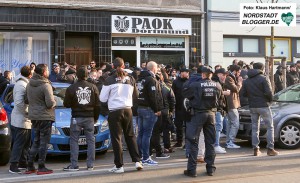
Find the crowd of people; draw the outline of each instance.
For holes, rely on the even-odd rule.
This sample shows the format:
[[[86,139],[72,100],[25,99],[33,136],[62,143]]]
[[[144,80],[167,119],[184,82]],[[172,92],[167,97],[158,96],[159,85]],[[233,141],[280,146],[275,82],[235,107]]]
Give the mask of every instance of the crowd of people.
[[[235,60],[227,68],[217,65],[213,68],[208,65],[190,63],[189,69],[183,65],[177,68],[167,65],[158,64],[154,61],[142,62],[140,67],[133,68],[120,57],[114,59],[112,63],[101,63],[98,68],[95,61],[91,61],[89,66],[77,66],[71,63],[53,63],[51,73],[47,64],[33,64],[21,68],[19,77],[15,77],[15,84],[13,95],[15,106],[12,112],[11,123],[11,129],[13,136],[13,142],[9,173],[21,173],[20,169],[26,169],[25,173],[49,174],[54,171],[45,167],[47,148],[51,135],[51,127],[55,119],[55,103],[51,82],[63,82],[72,84],[68,87],[64,100],[64,106],[72,109],[72,118],[70,122],[70,144],[71,152],[70,165],[64,168],[65,171],[78,171],[78,141],[81,129],[84,129],[88,144],[87,159],[87,170],[93,170],[95,158],[94,124],[100,113],[108,117],[115,166],[108,171],[115,173],[123,173],[123,153],[125,140],[128,150],[137,170],[141,170],[146,165],[158,165],[159,162],[152,159],[152,153],[155,152],[155,158],[169,158],[171,153],[177,148],[185,148],[188,161],[184,175],[192,177],[197,176],[196,170],[197,162],[206,163],[207,175],[212,176],[216,169],[214,162],[216,154],[225,154],[227,148],[235,149],[240,147],[235,141],[239,126],[239,117],[238,108],[249,104],[252,123],[252,145],[254,150],[253,155],[258,157],[261,153],[259,147],[259,117],[263,118],[268,127],[267,138],[267,155],[274,156],[280,154],[274,148],[274,130],[271,111],[269,106],[273,96],[273,91],[269,79],[264,74],[265,65],[258,62],[248,65],[242,61]],[[287,86],[299,83],[299,75],[300,61],[295,64],[291,64],[286,78]],[[282,66],[278,65],[274,78],[277,92],[283,89]],[[5,71],[0,80],[0,96],[11,80],[13,74],[9,71]],[[226,136],[225,148],[220,145],[220,136]],[[38,153],[38,169],[34,165],[34,160]],[[174,146],[171,145],[173,134],[176,136]],[[34,140],[31,140],[31,129],[34,130]],[[161,147],[161,135],[163,144]]]

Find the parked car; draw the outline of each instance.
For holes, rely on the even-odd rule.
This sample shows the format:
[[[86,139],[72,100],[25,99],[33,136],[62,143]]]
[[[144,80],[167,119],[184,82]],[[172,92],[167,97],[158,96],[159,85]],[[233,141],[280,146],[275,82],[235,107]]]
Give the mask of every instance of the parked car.
[[[0,104],[0,165],[6,165],[9,161],[10,154],[11,140],[11,135],[10,130],[8,126],[8,119],[7,114],[1,103]]]
[[[70,84],[64,83],[52,83],[54,91],[54,97],[56,101],[55,114],[55,121],[52,125],[52,133],[50,141],[48,145],[48,154],[58,154],[56,155],[65,154],[70,154],[70,147],[69,143],[70,139],[70,129],[71,113],[71,109],[63,107],[63,102],[66,90]],[[94,125],[95,145],[96,152],[101,152],[103,153],[107,152],[111,142],[107,119],[104,116],[100,115],[97,121]],[[12,110],[14,106],[13,99],[12,95],[14,84],[8,85],[1,98],[1,101],[8,114],[10,122],[10,117]],[[84,130],[82,130],[78,143],[79,145],[79,153],[83,153],[87,152],[87,145],[86,138],[84,134]]]
[[[297,149],[300,145],[300,84],[296,84],[289,87],[279,92],[274,95],[273,101],[270,107],[272,112],[274,125],[274,137],[276,142],[281,148],[290,149]],[[251,131],[252,133],[251,124],[251,119],[248,105],[244,107],[239,109],[240,121],[239,131],[237,137],[238,138],[251,140]],[[266,135],[267,129],[261,117],[261,121],[260,138],[262,139],[266,139]]]

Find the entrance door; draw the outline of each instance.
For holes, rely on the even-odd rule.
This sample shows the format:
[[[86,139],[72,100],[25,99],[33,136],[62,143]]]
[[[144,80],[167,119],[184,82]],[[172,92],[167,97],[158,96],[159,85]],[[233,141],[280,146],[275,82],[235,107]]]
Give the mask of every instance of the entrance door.
[[[112,50],[112,57],[113,59],[117,57],[119,57],[123,58],[124,62],[128,62],[130,63],[130,67],[136,66],[137,64],[137,55],[135,50]]]
[[[89,65],[89,64],[92,59],[92,37],[90,36],[66,35],[66,39],[65,46],[66,44],[65,51],[65,61],[68,63],[74,63],[78,66],[83,65]]]

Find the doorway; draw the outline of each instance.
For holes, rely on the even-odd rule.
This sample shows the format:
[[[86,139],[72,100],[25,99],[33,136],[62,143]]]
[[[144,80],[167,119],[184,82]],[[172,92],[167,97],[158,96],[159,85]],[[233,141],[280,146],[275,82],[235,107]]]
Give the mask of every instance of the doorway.
[[[131,68],[132,67],[136,67],[137,65],[137,54],[136,50],[112,50],[112,59],[113,61],[116,57],[120,57],[123,58],[124,62],[129,62]]]

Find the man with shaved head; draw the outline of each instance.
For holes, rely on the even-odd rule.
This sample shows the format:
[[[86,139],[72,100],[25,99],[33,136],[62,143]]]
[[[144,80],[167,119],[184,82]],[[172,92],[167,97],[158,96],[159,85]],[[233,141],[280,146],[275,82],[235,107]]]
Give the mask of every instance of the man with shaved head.
[[[150,141],[153,129],[159,115],[161,115],[161,111],[163,108],[163,100],[160,85],[158,81],[156,80],[155,75],[157,72],[157,63],[153,61],[149,61],[147,65],[147,70],[143,70],[140,74],[137,85],[139,91],[138,104],[138,125],[139,129],[138,134],[138,144],[140,153],[142,156],[142,163],[145,165],[156,165],[159,164],[155,161],[153,161],[149,155]]]

